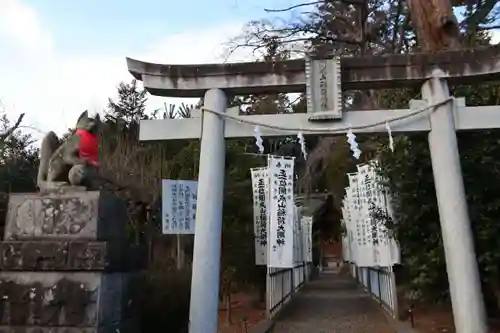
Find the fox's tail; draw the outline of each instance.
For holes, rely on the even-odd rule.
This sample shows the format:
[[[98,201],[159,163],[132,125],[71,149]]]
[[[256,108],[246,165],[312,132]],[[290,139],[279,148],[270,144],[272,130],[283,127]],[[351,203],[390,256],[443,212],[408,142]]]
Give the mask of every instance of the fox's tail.
[[[57,136],[54,132],[51,131],[47,133],[42,142],[40,154],[40,161],[37,178],[37,184],[40,189],[47,180],[49,168],[49,163],[51,158],[55,151],[59,146],[60,142]]]

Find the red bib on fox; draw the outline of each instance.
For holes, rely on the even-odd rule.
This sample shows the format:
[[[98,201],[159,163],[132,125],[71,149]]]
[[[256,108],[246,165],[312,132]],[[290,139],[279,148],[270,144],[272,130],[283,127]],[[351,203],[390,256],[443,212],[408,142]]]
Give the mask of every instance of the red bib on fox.
[[[93,165],[98,165],[99,156],[98,149],[98,139],[97,135],[84,130],[76,130],[76,134],[80,135],[81,139],[79,150],[79,157],[83,159],[87,160]]]

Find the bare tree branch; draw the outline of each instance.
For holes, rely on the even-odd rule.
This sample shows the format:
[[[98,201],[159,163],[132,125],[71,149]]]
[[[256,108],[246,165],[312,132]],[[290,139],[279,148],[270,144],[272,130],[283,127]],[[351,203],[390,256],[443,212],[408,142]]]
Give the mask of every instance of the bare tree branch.
[[[500,29],[500,25],[495,25],[493,26],[477,27],[476,30],[481,31],[486,31]]]
[[[406,13],[406,16],[404,21],[400,28],[399,34],[399,38],[398,47],[397,49],[398,53],[402,51],[403,50],[403,46],[407,46],[408,42],[406,38],[405,37],[405,31],[406,27],[410,24],[410,13]]]
[[[315,5],[320,4],[325,2],[325,0],[318,0],[320,1],[315,1],[308,3],[303,3],[291,6],[286,8],[280,9],[264,9],[265,11],[269,13],[273,12],[273,13],[290,11],[291,10],[302,7]]]
[[[483,22],[493,9],[497,3],[497,0],[487,0],[485,1],[477,1],[476,3],[478,7],[474,13],[466,19],[461,22],[459,26],[469,26],[476,27],[482,22]],[[473,30],[477,30],[474,27]]]
[[[20,114],[14,125],[5,131],[4,133],[0,134],[0,140],[2,141],[8,138],[20,125],[25,115],[25,113],[21,113],[23,114]]]
[[[402,13],[403,7],[403,2],[402,0],[398,0],[397,11],[394,18],[395,21],[393,30],[392,43],[392,52],[396,54],[397,50],[396,44],[397,40],[398,32],[400,32],[400,17]]]

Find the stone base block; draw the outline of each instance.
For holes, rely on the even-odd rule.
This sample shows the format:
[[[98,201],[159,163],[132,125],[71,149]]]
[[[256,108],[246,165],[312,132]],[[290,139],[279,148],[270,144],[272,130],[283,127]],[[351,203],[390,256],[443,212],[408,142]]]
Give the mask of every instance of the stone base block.
[[[128,294],[129,275],[117,273],[111,274],[105,274],[94,272],[70,272],[66,273],[52,272],[0,272],[0,333],[6,332],[38,333],[44,332],[71,333],[75,332],[82,333],[124,332],[129,331],[131,321],[123,319],[128,317],[126,310],[129,303]]]
[[[31,326],[11,326],[13,327],[5,326],[0,326],[0,333],[97,333],[97,329],[89,327],[53,327]]]
[[[108,241],[125,241],[126,209],[125,203],[120,199],[104,191],[83,191],[76,188],[74,190],[58,191],[51,191],[29,194],[11,194],[9,200],[7,218],[5,229],[5,240],[56,239],[82,239]]]
[[[64,271],[68,270],[75,271],[100,271],[110,268],[118,268],[119,261],[108,257],[106,242],[90,241],[8,241],[0,243],[0,270],[7,271]]]

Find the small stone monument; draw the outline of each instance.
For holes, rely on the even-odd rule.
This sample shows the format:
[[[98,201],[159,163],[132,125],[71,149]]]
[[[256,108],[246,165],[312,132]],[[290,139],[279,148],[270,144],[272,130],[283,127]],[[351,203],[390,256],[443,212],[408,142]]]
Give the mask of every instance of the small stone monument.
[[[40,332],[63,333],[126,332],[133,324],[125,318],[125,309],[128,303],[127,292],[131,266],[127,259],[129,255],[125,234],[126,209],[120,199],[98,191],[81,191],[68,189],[34,194],[14,194],[10,197],[4,241],[0,243],[0,333],[21,332],[31,333]]]
[[[58,149],[50,151],[49,159],[41,160],[42,181],[41,192],[29,194],[10,194],[4,237],[0,245],[0,333],[96,333],[107,332],[111,333],[135,331],[133,321],[126,310],[130,302],[127,292],[133,266],[132,253],[129,248],[125,232],[125,224],[127,220],[125,201],[103,191],[87,191],[85,184],[74,184],[76,178],[61,177],[54,174],[54,162],[59,170],[64,169],[57,159],[57,153],[63,161],[77,161],[76,165],[90,166],[75,149]],[[56,181],[67,182],[62,186],[53,186]],[[72,145],[79,140],[71,139]],[[86,112],[79,119],[86,118]]]

